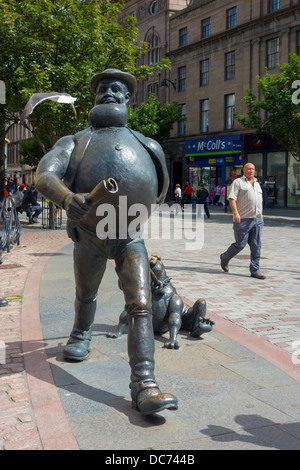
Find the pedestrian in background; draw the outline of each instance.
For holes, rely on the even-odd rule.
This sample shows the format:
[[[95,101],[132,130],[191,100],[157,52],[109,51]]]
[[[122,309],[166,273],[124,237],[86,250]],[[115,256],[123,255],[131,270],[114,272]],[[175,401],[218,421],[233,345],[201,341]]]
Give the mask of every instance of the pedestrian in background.
[[[13,196],[15,204],[15,205],[17,208],[21,208],[23,199],[24,198],[25,186],[24,184],[21,184],[18,189]]]
[[[262,190],[260,185],[254,176],[255,172],[255,166],[251,163],[247,163],[243,169],[244,175],[234,180],[231,186],[229,197],[229,202],[233,213],[234,223],[233,227],[234,231],[235,241],[220,257],[222,270],[228,273],[229,269],[228,265],[231,259],[239,253],[248,243],[250,248],[251,255],[250,268],[251,277],[258,279],[265,279],[264,275],[260,273],[260,268],[261,236],[263,227],[262,204]]]
[[[176,184],[174,192],[175,196],[176,210],[176,214],[177,216],[178,212],[180,206],[183,213],[184,210],[182,200],[182,192],[180,186],[180,184]]]
[[[218,186],[217,184],[215,188],[214,205],[218,205],[220,197],[221,191],[221,187],[218,183]]]
[[[209,196],[209,204],[212,204],[210,205],[214,204],[214,202],[215,192],[214,187],[211,187],[210,193]]]
[[[188,183],[190,182],[187,182],[185,187],[184,190],[187,203],[190,204],[191,202],[191,198],[193,191],[193,187]]]
[[[222,187],[220,195],[220,199],[219,200],[223,206],[225,206],[225,202],[226,188],[225,183]]]
[[[36,223],[39,216],[43,210],[43,209],[37,200],[37,192],[34,184],[31,184],[30,189],[25,190],[24,196],[22,202],[22,210],[28,212],[30,208],[33,211],[32,222]],[[29,217],[29,223],[31,223],[31,219]]]
[[[268,208],[268,201],[269,191],[269,187],[267,183],[267,181],[265,181],[262,187],[263,193],[263,201],[264,205],[263,206],[264,208]]]
[[[210,219],[210,213],[208,207],[208,199],[209,195],[208,191],[204,186],[202,183],[200,186],[200,188],[197,192],[197,196],[198,202],[200,206],[204,206],[204,209],[206,213],[208,219]],[[199,215],[200,215],[199,211],[198,214]]]

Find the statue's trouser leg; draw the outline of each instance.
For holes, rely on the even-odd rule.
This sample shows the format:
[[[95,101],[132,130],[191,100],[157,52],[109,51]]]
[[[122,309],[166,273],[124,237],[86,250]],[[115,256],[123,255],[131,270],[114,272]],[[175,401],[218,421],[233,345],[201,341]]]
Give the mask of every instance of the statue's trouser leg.
[[[132,403],[135,408],[143,414],[151,414],[166,409],[177,409],[177,399],[172,395],[168,393],[161,393],[155,380],[154,369],[154,338],[152,322],[151,297],[150,269],[147,251],[142,240],[139,239],[131,242],[126,245],[125,249],[121,250],[116,258],[116,269],[124,294],[126,303],[125,308],[128,314],[128,348],[129,362],[131,369],[131,383],[130,383]]]
[[[64,357],[69,360],[82,361],[88,357],[90,350],[90,343],[96,309],[97,295],[99,286],[104,274],[106,265],[106,258],[102,256],[96,246],[89,240],[83,240],[75,243],[73,256],[74,264],[74,271],[76,287],[75,312],[75,316],[74,325],[68,342],[63,352]]]

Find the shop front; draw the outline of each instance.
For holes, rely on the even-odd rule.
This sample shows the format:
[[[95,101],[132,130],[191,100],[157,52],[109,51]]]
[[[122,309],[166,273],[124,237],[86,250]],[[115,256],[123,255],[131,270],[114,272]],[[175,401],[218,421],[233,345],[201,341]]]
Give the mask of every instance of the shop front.
[[[244,137],[243,149],[246,160],[254,164],[256,168],[256,176],[264,189],[264,186],[268,188],[265,198],[267,202],[267,207],[300,207],[300,163],[296,161],[293,155],[278,145],[278,143],[272,137],[266,134],[246,134]]]
[[[241,134],[230,135],[190,140],[186,140],[186,147],[184,163],[187,169],[188,180],[194,189],[194,195],[201,184],[209,191],[217,186],[221,187],[225,184],[229,186],[234,179],[242,175],[243,161],[242,153],[243,149],[243,143]]]

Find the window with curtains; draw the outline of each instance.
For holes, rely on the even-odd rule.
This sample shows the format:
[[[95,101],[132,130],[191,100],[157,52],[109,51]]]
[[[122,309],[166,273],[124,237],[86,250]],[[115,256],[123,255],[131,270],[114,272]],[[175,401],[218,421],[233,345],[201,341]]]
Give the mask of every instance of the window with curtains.
[[[227,10],[226,15],[226,23],[227,29],[236,26],[237,22],[237,8],[235,7],[232,8]]]
[[[179,92],[187,90],[186,89],[186,66],[185,66],[178,68],[178,90]]]
[[[206,59],[200,62],[200,86],[203,86],[208,85],[209,81],[209,59]]]
[[[225,54],[225,80],[230,80],[235,78],[235,51],[232,51]]]
[[[200,129],[201,133],[207,133],[209,129],[209,100],[207,99],[205,99],[200,101]]]
[[[235,94],[227,94],[229,95],[225,95],[225,130],[229,130],[234,128],[234,121],[235,101]]]
[[[271,69],[276,67],[279,61],[279,38],[275,38],[267,41],[267,68]]]

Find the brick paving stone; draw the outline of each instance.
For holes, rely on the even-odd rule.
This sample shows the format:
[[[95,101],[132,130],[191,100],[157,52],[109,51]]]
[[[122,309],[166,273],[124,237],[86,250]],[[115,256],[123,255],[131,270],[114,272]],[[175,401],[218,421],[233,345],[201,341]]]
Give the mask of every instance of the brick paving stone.
[[[219,256],[233,241],[232,216],[220,211],[212,214],[210,223],[204,223],[204,242],[202,247],[196,250],[188,249],[184,240],[162,240],[155,237],[155,232],[145,241],[149,254],[156,253],[161,256],[174,285],[180,295],[192,302],[196,301],[199,297],[205,297],[207,304],[207,318],[211,314],[234,323],[284,350],[292,354],[295,349],[293,345],[295,341],[300,341],[300,272],[299,268],[300,250],[299,235],[300,217],[280,219],[274,217],[271,210],[265,218],[265,226],[263,230],[261,268],[268,278],[263,281],[251,279],[249,273],[249,250],[247,246],[230,264],[230,271],[227,275],[221,270]],[[19,246],[13,246],[10,253],[3,253],[3,263],[0,267],[0,297],[9,299],[9,306],[0,308],[0,346],[5,344],[6,364],[0,364],[0,450],[43,449],[28,390],[26,372],[24,368],[20,325],[21,321],[22,297],[28,272],[34,268],[34,263],[41,257],[50,255],[64,242],[69,242],[65,230],[57,230],[51,231],[42,229],[40,224],[30,227],[24,222]],[[283,325],[290,328],[282,329]]]
[[[0,450],[42,450],[42,446],[33,411],[28,391],[26,373],[24,369],[22,347],[22,342],[20,325],[21,321],[22,297],[26,279],[29,271],[40,256],[54,252],[59,244],[68,239],[64,230],[56,231],[50,231],[44,230],[38,225],[31,228],[23,227],[19,246],[13,246],[10,253],[3,252],[3,263],[0,267],[0,297],[8,299],[9,303],[7,307],[0,307],[0,345],[5,344],[5,364],[0,364],[0,395],[1,399],[0,430]]]

